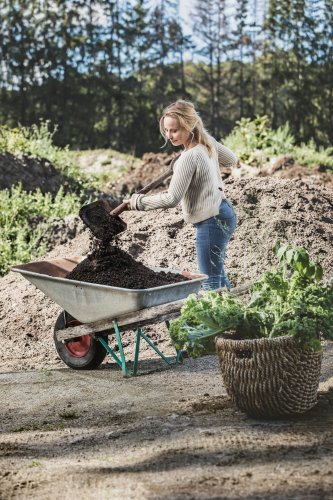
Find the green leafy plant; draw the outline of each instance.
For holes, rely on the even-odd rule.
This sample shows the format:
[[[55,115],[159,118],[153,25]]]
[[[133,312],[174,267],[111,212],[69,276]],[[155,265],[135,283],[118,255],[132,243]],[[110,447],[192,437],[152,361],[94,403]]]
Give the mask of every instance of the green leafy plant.
[[[309,143],[305,144],[295,147],[292,153],[295,160],[298,164],[310,167],[310,168],[317,167],[333,171],[333,147],[325,148],[321,146],[318,148],[314,141],[309,141]]]
[[[77,165],[72,161],[70,152],[68,147],[63,148],[59,147],[54,144],[54,136],[57,131],[57,126],[54,126],[52,131],[50,121],[40,121],[40,124],[34,124],[29,127],[20,126],[15,128],[10,128],[6,126],[0,126],[0,153],[11,153],[15,155],[22,154],[32,157],[47,160],[65,175],[74,179],[84,187],[89,187],[88,180]]]
[[[249,339],[266,337],[270,338],[286,335],[293,336],[300,346],[307,348],[321,349],[320,336],[333,339],[333,288],[322,281],[323,271],[319,263],[312,262],[305,248],[293,248],[287,244],[283,245],[277,244],[273,250],[279,262],[278,267],[266,272],[251,286],[250,299],[246,304],[226,291],[221,293],[214,291],[204,292],[201,296],[191,295],[186,299],[179,318],[171,322],[170,333],[174,346],[180,350],[186,348],[190,356],[196,357],[204,353],[204,340],[222,332],[233,332],[234,338]]]
[[[274,130],[270,127],[268,118],[265,114],[264,116],[259,116],[252,120],[244,117],[239,121],[237,121],[233,131],[223,140],[224,144],[235,152],[241,160],[250,165],[257,166],[261,166],[272,158],[280,155],[291,154],[297,164],[311,168],[318,167],[329,170],[333,170],[333,147],[326,148],[319,146],[312,140],[305,144],[295,145],[295,140],[290,131],[288,123]]]
[[[290,153],[293,148],[294,143],[294,139],[290,132],[288,123],[276,130],[271,129],[269,125],[269,120],[267,116],[259,116],[252,120],[244,117],[240,121],[236,121],[236,125],[231,133],[224,141],[225,145],[233,150],[238,155],[241,160],[250,164],[256,165],[264,163],[272,156],[283,154]]]
[[[51,225],[54,218],[66,216],[72,214],[78,214],[83,199],[75,194],[69,193],[65,194],[62,187],[54,198],[50,193],[43,194],[38,188],[35,192],[28,193],[23,190],[21,184],[11,188],[0,191],[0,276],[5,274],[13,264],[27,262],[32,259],[42,256],[46,250],[43,240],[45,233]],[[43,227],[38,222],[44,222]]]

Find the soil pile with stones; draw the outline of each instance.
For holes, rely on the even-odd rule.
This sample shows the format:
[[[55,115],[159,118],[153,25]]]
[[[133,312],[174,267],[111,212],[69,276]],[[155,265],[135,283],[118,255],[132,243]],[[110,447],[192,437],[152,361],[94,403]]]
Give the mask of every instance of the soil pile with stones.
[[[287,179],[300,180],[310,185],[321,186],[333,189],[333,175],[331,170],[321,165],[311,167],[299,165],[291,155],[280,155],[259,167],[239,162],[234,168],[221,168],[221,174],[223,179],[231,178],[236,180],[263,177],[271,177]],[[107,184],[107,188],[116,196],[126,196],[130,193],[136,192],[166,171],[172,160],[179,153],[174,153],[170,155],[166,153],[147,153],[143,156],[141,165],[128,171],[122,175],[116,180]],[[162,189],[167,187],[168,179],[161,185]],[[161,191],[160,187],[151,192]]]
[[[238,218],[238,226],[229,245],[225,266],[229,276],[235,286],[254,280],[275,262],[271,250],[277,240],[306,248],[313,259],[321,263],[327,279],[333,272],[333,191],[320,186],[313,185],[297,180],[281,179],[265,177],[238,181],[229,179],[224,183],[227,197],[234,203]],[[33,368],[62,365],[56,355],[52,337],[52,330],[60,308],[21,276],[12,272],[0,280],[0,326],[2,346],[0,368],[4,370]],[[145,212],[123,212],[122,217],[128,225],[127,231],[118,236],[118,246],[138,261],[149,267],[156,266],[196,272],[194,241],[195,235],[193,225],[183,223],[180,207],[164,211],[160,210]],[[88,255],[90,231],[84,230],[64,245],[58,245],[48,254],[48,258],[67,257],[74,255]],[[167,352],[171,349],[168,334],[164,326],[154,325],[145,331]],[[131,355],[134,335],[130,332],[123,337],[127,352]],[[147,350],[147,356],[151,356],[151,352]]]

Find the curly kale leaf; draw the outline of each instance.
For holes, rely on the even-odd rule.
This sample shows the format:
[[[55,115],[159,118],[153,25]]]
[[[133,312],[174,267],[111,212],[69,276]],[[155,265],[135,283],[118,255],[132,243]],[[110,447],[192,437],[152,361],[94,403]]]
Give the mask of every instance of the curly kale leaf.
[[[170,329],[170,333],[173,344],[177,350],[186,348],[192,356],[198,356],[204,351],[205,347],[202,341],[208,338],[230,330],[250,336],[250,338],[255,338],[260,335],[260,317],[251,311],[247,312],[243,304],[226,292],[220,294],[214,291],[205,292],[200,296],[191,295],[186,299],[179,318],[171,322]]]

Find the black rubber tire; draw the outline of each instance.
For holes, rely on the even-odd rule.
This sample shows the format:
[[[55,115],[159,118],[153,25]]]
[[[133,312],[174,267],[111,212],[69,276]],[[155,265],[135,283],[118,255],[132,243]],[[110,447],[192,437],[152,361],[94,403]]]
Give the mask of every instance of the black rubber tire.
[[[56,338],[56,332],[67,327],[66,318],[71,320],[75,319],[63,311],[57,318],[54,328],[54,341],[57,352],[62,361],[70,368],[78,370],[90,370],[98,368],[103,361],[108,352],[98,340],[92,337],[90,339],[90,344],[89,351],[84,356],[80,357],[73,356],[66,347],[66,342],[60,341]],[[108,339],[108,335],[104,333],[100,335],[107,343]]]

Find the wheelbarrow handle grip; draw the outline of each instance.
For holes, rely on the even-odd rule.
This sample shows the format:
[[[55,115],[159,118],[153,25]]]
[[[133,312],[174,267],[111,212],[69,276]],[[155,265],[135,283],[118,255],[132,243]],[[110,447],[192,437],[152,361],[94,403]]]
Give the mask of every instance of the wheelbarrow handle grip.
[[[137,192],[136,194],[145,194],[153,189],[157,187],[166,179],[172,175],[173,171],[173,166],[175,162],[179,157],[181,155],[179,155],[173,159],[168,169],[160,176]],[[110,212],[110,215],[115,216],[120,215],[120,214],[128,209],[128,203],[124,202]]]

